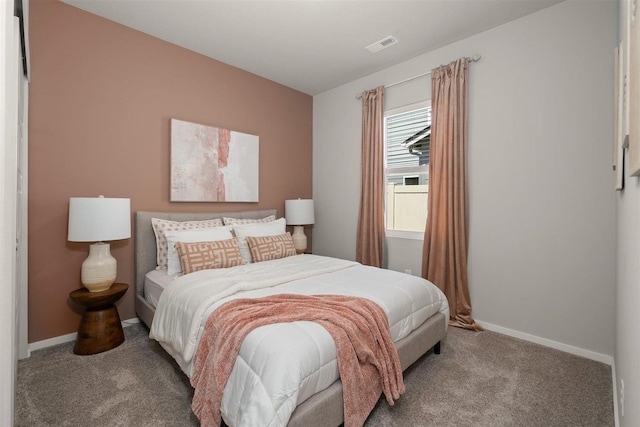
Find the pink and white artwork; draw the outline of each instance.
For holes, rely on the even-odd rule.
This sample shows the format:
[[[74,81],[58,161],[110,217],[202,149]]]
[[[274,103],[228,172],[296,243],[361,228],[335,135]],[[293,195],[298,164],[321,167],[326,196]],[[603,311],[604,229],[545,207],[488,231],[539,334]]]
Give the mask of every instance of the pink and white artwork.
[[[171,188],[170,201],[175,202],[258,202],[259,194],[258,156],[259,136],[172,119],[171,124]]]

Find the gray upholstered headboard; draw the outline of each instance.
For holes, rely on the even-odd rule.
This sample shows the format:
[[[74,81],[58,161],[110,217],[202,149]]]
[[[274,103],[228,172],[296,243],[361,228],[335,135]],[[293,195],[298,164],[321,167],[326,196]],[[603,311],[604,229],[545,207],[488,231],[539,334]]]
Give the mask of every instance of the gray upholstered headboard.
[[[277,211],[273,209],[263,210],[232,212],[203,213],[157,212],[139,211],[135,213],[135,280],[136,296],[135,305],[137,316],[150,327],[155,310],[144,298],[144,285],[145,275],[156,267],[156,240],[151,224],[151,218],[157,218],[178,221],[192,221],[226,217],[258,219],[271,215],[277,215]]]

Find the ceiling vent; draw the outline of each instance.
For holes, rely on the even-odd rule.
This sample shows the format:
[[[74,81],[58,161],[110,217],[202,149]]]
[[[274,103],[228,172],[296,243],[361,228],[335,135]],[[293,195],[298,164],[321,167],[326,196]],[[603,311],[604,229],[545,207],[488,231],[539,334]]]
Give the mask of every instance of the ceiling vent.
[[[372,53],[376,53],[384,49],[397,43],[398,41],[395,37],[391,36],[387,36],[387,37],[368,46],[365,48],[368,50]]]

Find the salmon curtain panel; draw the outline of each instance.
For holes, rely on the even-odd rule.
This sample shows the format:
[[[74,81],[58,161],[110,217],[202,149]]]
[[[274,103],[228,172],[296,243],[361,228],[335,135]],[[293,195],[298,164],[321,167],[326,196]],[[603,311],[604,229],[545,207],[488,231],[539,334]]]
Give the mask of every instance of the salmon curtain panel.
[[[383,134],[384,106],[384,85],[362,93],[362,148],[360,205],[357,230],[356,253],[356,261],[366,265],[381,267],[383,258],[383,246],[385,234],[384,227],[384,138]]]
[[[471,307],[467,276],[467,197],[466,152],[468,125],[468,58],[462,58],[449,64],[438,68],[432,71],[432,105],[431,146],[429,172],[428,214],[424,240],[422,273],[425,278],[432,282],[444,292],[449,302],[450,310],[450,325],[478,331],[482,329],[471,316]]]

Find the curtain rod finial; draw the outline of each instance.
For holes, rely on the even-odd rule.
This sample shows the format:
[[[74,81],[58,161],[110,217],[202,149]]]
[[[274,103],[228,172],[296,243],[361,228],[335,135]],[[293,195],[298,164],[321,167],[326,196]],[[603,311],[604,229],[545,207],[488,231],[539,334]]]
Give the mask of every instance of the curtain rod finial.
[[[472,61],[475,62],[479,61],[481,59],[481,55],[476,53],[472,56]]]

